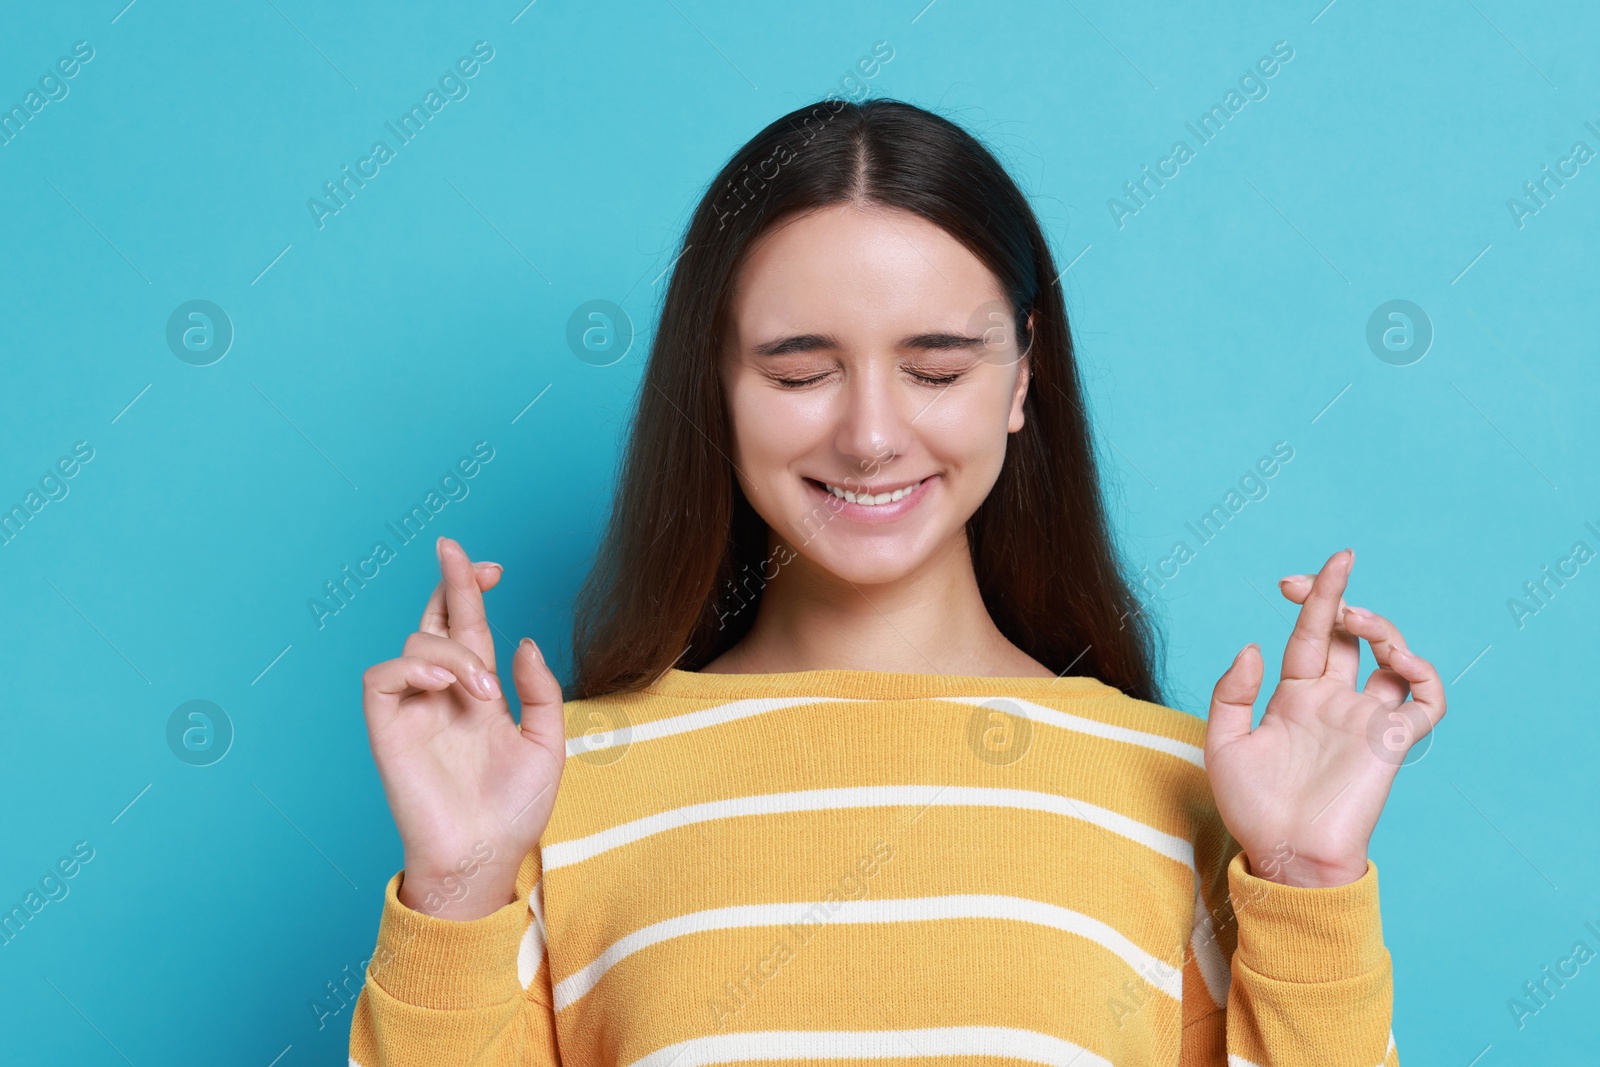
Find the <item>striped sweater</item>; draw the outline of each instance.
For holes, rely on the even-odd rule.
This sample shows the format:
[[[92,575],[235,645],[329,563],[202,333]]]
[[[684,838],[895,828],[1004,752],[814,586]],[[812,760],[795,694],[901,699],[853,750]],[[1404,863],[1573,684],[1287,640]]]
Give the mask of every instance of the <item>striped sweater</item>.
[[[516,901],[476,921],[443,920],[398,903],[399,872],[388,882],[375,951],[351,1021],[350,1061],[359,1067],[554,1065],[685,1067],[717,1063],[1033,1064],[1395,1067],[1391,960],[1382,939],[1376,866],[1348,886],[1308,890],[1256,878],[1218,815],[1203,765],[1204,720],[1130,697],[1091,678],[979,677],[832,669],[776,674],[705,674],[672,669],[643,692],[568,702],[568,756],[550,824],[519,870]]]

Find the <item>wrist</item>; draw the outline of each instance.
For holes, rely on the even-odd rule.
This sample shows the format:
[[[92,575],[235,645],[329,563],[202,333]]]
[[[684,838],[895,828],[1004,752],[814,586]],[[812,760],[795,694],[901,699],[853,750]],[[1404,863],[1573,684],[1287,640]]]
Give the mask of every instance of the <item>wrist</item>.
[[[488,841],[480,839],[453,861],[439,861],[414,853],[407,855],[396,899],[405,907],[437,918],[467,920],[484,917],[514,900],[517,863],[508,863]]]
[[[1285,886],[1303,888],[1331,888],[1348,885],[1362,878],[1367,873],[1367,857],[1363,855],[1324,860],[1298,854],[1280,845],[1258,857],[1247,850],[1245,857],[1247,871],[1251,876]]]
[[[409,866],[402,871],[400,883],[396,891],[397,900],[407,908],[436,918],[457,921],[470,921],[485,917],[515,901],[515,870],[503,875],[481,867],[470,880],[455,872],[437,874],[413,869]]]

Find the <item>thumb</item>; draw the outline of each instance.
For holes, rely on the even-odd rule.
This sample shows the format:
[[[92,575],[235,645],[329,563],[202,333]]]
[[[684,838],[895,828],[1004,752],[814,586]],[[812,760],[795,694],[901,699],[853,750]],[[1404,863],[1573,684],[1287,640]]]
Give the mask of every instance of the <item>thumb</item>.
[[[1264,665],[1258,646],[1253,642],[1240,651],[1216,684],[1210,705],[1206,735],[1206,746],[1209,752],[1251,733],[1254,704],[1262,683]]]
[[[520,728],[524,735],[555,753],[564,761],[565,755],[565,727],[564,706],[560,684],[546,663],[536,644],[526,636],[519,644],[513,659],[513,681],[521,703]]]

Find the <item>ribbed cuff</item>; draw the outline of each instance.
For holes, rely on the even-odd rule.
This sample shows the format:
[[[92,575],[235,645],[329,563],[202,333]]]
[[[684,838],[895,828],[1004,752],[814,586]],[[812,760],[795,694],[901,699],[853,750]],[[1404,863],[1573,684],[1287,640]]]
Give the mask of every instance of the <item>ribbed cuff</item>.
[[[1366,872],[1357,880],[1344,886],[1317,888],[1287,886],[1248,874],[1246,856],[1241,850],[1228,864],[1228,880],[1238,928],[1236,958],[1254,972],[1279,981],[1310,983],[1338,981],[1362,974],[1385,964],[1387,953],[1382,936],[1376,865],[1368,858]]]
[[[396,896],[404,870],[393,876],[387,884],[376,948],[366,974],[393,998],[413,1006],[443,1010],[474,1009],[502,1004],[522,993],[516,966],[521,940],[532,917],[526,900],[516,900],[483,918],[467,921],[443,919],[407,908]]]

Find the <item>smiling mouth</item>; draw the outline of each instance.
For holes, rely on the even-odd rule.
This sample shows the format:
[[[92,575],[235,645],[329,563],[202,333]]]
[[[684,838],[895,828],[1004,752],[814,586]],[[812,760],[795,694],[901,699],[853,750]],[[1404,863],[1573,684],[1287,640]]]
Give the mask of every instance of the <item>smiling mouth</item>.
[[[927,479],[925,478],[893,490],[872,494],[855,492],[818,479],[807,479],[837,498],[847,502],[869,507],[879,506],[899,501],[917,490]]]

